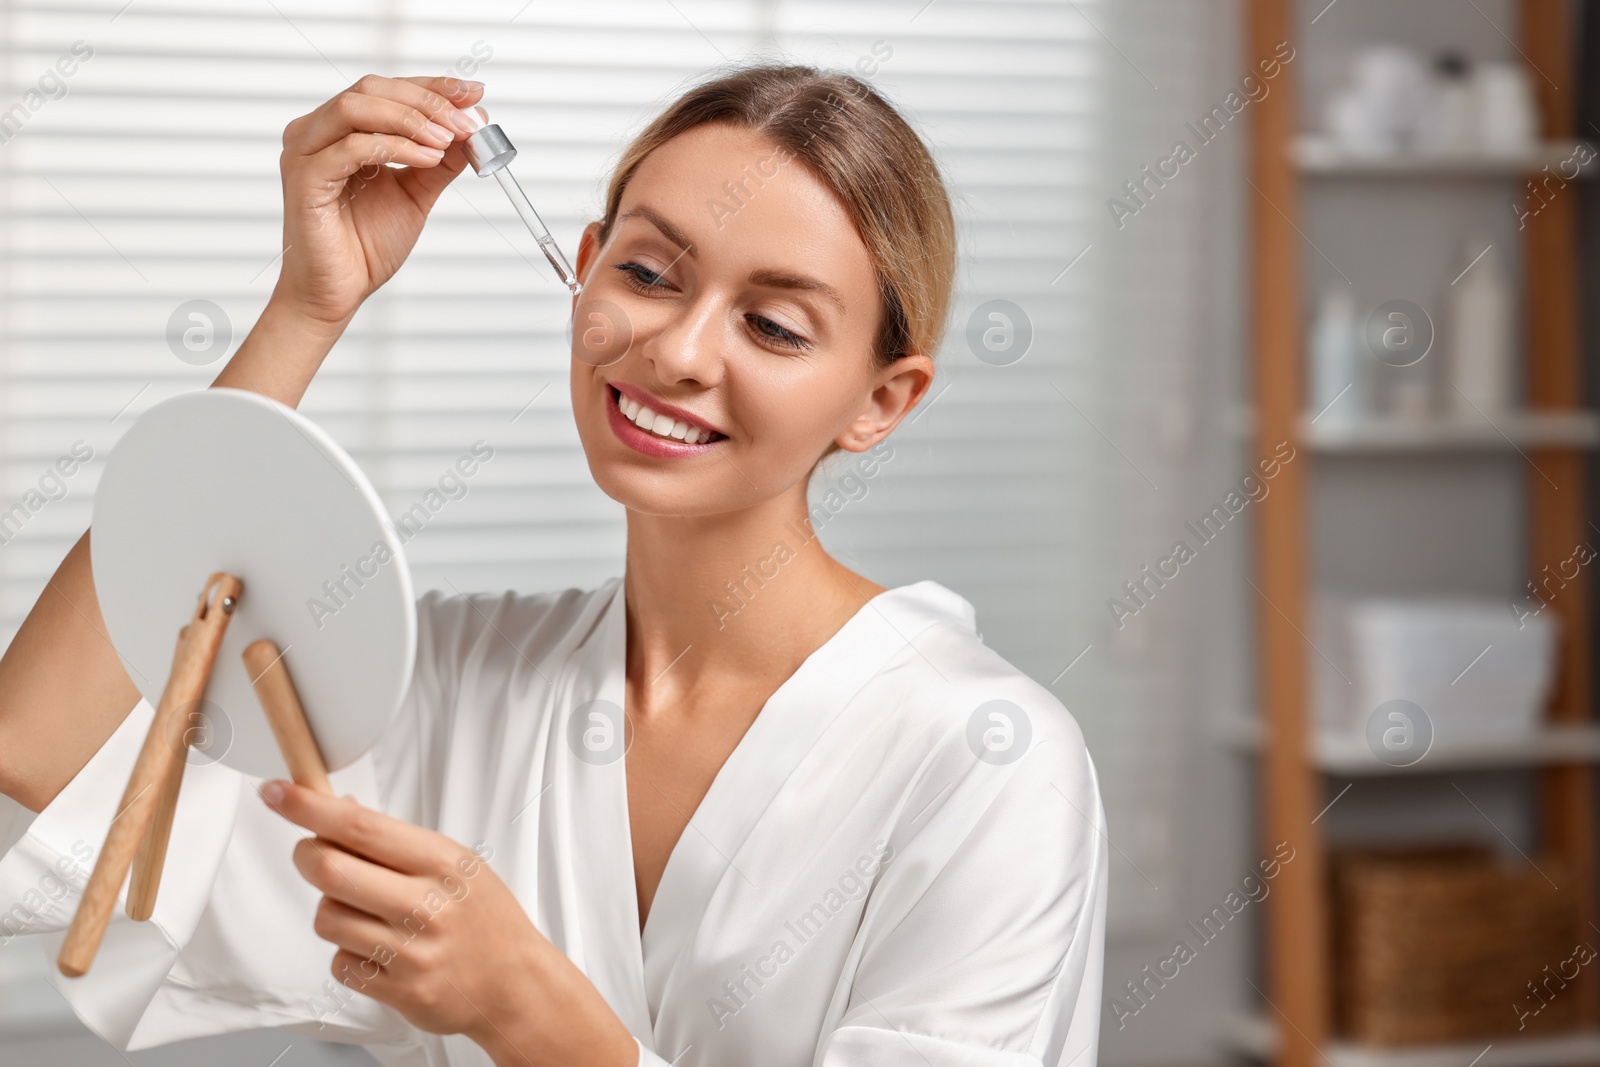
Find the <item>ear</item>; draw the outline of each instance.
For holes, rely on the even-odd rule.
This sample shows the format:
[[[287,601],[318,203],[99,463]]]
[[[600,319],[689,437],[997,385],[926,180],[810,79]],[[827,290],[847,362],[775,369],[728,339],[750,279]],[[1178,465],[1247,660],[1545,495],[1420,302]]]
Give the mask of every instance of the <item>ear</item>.
[[[578,280],[582,286],[587,287],[590,271],[598,260],[601,248],[599,239],[600,227],[599,222],[591,222],[585,228],[581,237],[577,255],[576,271]],[[579,297],[575,294],[571,300],[575,309]]]
[[[835,440],[839,448],[853,452],[863,452],[885,438],[918,403],[930,387],[934,376],[934,364],[927,355],[909,353],[876,372],[867,405],[849,424]]]

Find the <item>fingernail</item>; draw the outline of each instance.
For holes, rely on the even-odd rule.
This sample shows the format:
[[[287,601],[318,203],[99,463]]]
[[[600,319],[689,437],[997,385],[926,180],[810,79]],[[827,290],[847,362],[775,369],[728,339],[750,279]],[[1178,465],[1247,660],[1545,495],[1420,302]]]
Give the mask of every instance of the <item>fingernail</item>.
[[[458,84],[464,89],[470,91],[484,88],[484,83],[480,81],[470,80],[458,79]]]
[[[463,110],[450,109],[445,116],[454,128],[464,134],[470,134],[476,131],[480,124],[474,120],[472,115]]]
[[[281,803],[285,795],[284,784],[276,780],[272,780],[264,783],[260,788],[260,794],[269,805],[276,806]]]
[[[426,124],[424,132],[427,138],[444,145],[450,144],[454,139],[454,132],[439,124],[431,121]]]

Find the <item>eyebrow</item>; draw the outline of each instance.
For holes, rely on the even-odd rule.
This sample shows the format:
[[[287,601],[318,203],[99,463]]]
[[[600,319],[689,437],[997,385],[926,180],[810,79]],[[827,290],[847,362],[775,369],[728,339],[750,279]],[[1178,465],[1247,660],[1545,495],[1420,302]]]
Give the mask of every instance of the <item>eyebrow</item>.
[[[807,276],[772,270],[756,270],[750,276],[750,281],[754,284],[776,288],[815,292],[829,299],[842,311],[847,310],[843,300],[834,288],[819,280]]]
[[[827,298],[842,311],[847,310],[844,300],[832,286],[812,277],[779,270],[760,269],[751,273],[749,280],[754,284],[775,288],[817,293]],[[695,248],[684,233],[661,214],[648,206],[639,205],[617,217],[619,222],[636,217],[650,223],[670,241],[682,248],[691,258],[698,258]]]
[[[698,258],[694,247],[684,233],[658,212],[646,206],[638,206],[620,215],[618,222],[637,217],[649,222],[671,241],[683,249],[692,258]]]

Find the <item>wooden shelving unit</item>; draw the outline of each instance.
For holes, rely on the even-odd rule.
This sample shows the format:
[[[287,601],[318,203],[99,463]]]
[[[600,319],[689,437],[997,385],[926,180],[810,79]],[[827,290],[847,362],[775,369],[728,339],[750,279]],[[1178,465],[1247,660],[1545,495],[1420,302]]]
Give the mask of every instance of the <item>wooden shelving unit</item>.
[[[1287,839],[1297,850],[1296,862],[1283,868],[1265,910],[1265,1001],[1258,1016],[1231,1021],[1222,1039],[1237,1051],[1287,1067],[1469,1067],[1600,1063],[1600,999],[1592,972],[1581,976],[1571,993],[1584,999],[1586,1033],[1534,1041],[1501,1039],[1468,1045],[1385,1050],[1353,1046],[1334,1035],[1330,916],[1325,842],[1315,822],[1325,804],[1326,776],[1395,772],[1315,734],[1310,713],[1309,597],[1313,586],[1309,496],[1319,456],[1516,448],[1548,476],[1527,478],[1528,574],[1566,557],[1585,536],[1584,451],[1596,445],[1596,416],[1580,411],[1582,383],[1578,337],[1576,196],[1556,197],[1527,223],[1522,254],[1528,410],[1490,427],[1452,418],[1426,424],[1309,422],[1303,389],[1302,282],[1306,241],[1301,185],[1307,178],[1508,179],[1569,157],[1574,148],[1572,34],[1563,0],[1521,0],[1518,50],[1532,67],[1548,142],[1533,153],[1511,156],[1362,158],[1301,135],[1294,79],[1301,65],[1285,66],[1271,94],[1254,106],[1248,162],[1250,218],[1255,455],[1267,455],[1286,438],[1307,449],[1314,461],[1286,465],[1256,512],[1256,600],[1259,722],[1233,731],[1259,748],[1260,820],[1265,849]],[[1593,922],[1595,850],[1591,767],[1600,739],[1591,717],[1590,594],[1586,570],[1552,604],[1561,622],[1560,668],[1543,735],[1497,751],[1437,751],[1414,770],[1538,766],[1542,847],[1570,864]],[[1247,0],[1245,55],[1271,55],[1277,42],[1298,38],[1293,0]]]

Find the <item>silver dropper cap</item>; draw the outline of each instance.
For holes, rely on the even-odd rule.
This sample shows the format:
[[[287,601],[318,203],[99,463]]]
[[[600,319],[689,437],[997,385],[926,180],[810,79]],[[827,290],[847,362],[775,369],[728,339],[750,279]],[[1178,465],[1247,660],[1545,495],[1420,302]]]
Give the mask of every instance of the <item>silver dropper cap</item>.
[[[479,176],[487,176],[507,165],[517,156],[517,150],[498,124],[489,124],[483,126],[470,135],[463,144],[463,150],[469,162]]]

